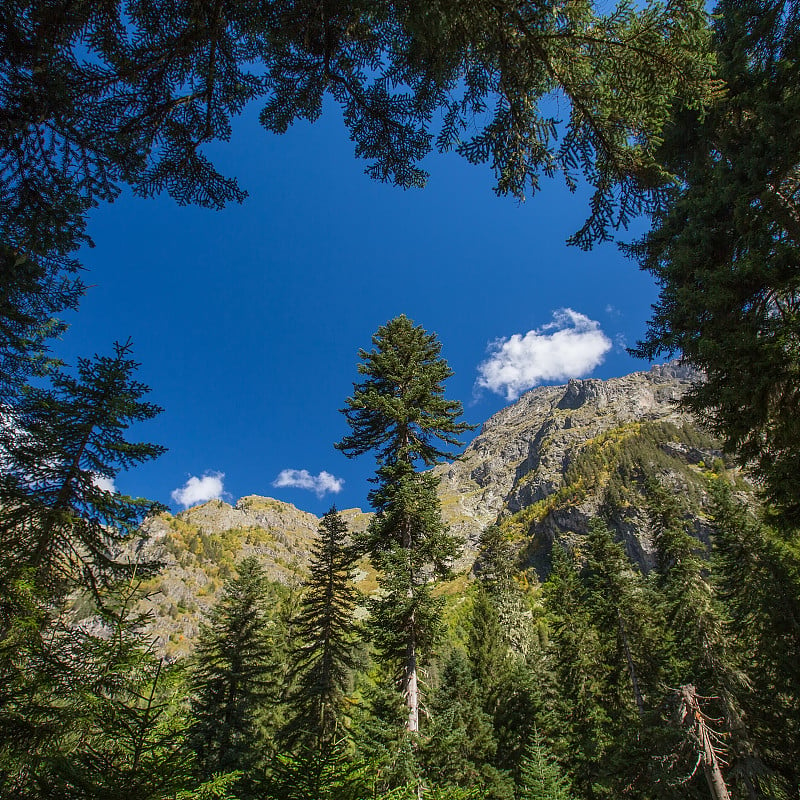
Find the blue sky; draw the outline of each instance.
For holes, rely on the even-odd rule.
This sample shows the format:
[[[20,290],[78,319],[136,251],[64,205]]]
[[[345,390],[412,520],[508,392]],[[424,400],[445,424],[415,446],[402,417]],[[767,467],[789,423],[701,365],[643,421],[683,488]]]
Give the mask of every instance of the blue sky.
[[[562,383],[569,374],[606,378],[648,367],[623,350],[642,336],[656,289],[611,243],[587,253],[565,245],[566,237],[581,225],[588,208],[585,196],[570,194],[558,180],[544,182],[542,191],[524,204],[493,195],[490,169],[469,165],[455,155],[433,156],[426,163],[432,177],[424,190],[405,191],[367,179],[335,107],[316,124],[298,124],[281,138],[262,131],[253,108],[235,123],[233,139],[208,151],[225,174],[237,176],[250,195],[245,202],[219,211],[177,206],[169,197],[142,200],[125,193],[116,203],[96,209],[89,227],[96,246],[82,253],[89,290],[57,352],[66,360],[109,350],[115,340],[133,339],[140,379],[152,386],[151,399],[166,409],[160,417],[135,429],[135,437],[164,444],[170,451],[158,460],[117,477],[119,490],[161,501],[177,511],[185,504],[217,494],[230,503],[247,494],[266,494],[319,514],[332,505],[365,508],[374,461],[368,456],[350,461],[332,447],[347,431],[341,409],[356,379],[357,352],[381,324],[402,312],[439,336],[454,374],[447,395],[464,403],[466,420],[478,424],[535,383]]]

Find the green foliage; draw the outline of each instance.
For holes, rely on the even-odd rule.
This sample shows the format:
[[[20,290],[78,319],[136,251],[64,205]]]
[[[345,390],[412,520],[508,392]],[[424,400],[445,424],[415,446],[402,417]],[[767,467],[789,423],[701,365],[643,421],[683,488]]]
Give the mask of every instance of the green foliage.
[[[404,697],[397,691],[395,682],[373,669],[368,675],[362,675],[358,685],[360,701],[353,709],[352,733],[357,757],[366,764],[366,779],[370,788],[370,793],[376,796],[416,782],[421,770],[418,758],[418,750],[413,746],[412,739],[404,724],[408,712]]]
[[[508,798],[508,779],[492,766],[497,748],[491,716],[484,710],[482,701],[484,688],[473,676],[470,659],[462,649],[453,649],[445,660],[439,679],[439,685],[427,704],[428,712],[431,718],[427,739],[422,756],[429,779],[445,784],[466,787],[481,787],[484,798]]]
[[[370,794],[367,784],[365,765],[354,759],[352,754],[341,741],[330,742],[325,749],[298,747],[293,755],[279,754],[273,766],[267,796],[279,800],[360,800]]]
[[[419,460],[427,467],[453,455],[436,443],[437,438],[445,445],[458,445],[458,435],[472,429],[469,424],[456,421],[462,412],[461,403],[444,399],[444,382],[453,374],[441,353],[442,347],[435,334],[429,334],[403,314],[379,328],[372,338],[374,349],[370,351],[360,350],[358,370],[367,379],[354,385],[354,392],[343,411],[353,432],[335,446],[350,458],[374,451],[378,465],[390,467],[399,462],[414,464]]]
[[[190,743],[197,757],[200,775],[207,779],[217,772],[244,771],[251,780],[264,754],[264,743],[258,722],[261,711],[270,694],[275,692],[274,678],[275,662],[269,627],[270,616],[266,606],[266,585],[264,573],[257,560],[251,557],[240,562],[238,576],[226,583],[221,596],[211,612],[208,623],[201,629],[190,679],[193,720],[189,733]]]
[[[52,375],[52,388],[30,389],[1,432],[0,447],[5,465],[0,483],[0,580],[9,585],[25,570],[31,570],[35,582],[52,601],[78,586],[95,593],[116,578],[144,571],[145,565],[125,564],[114,558],[112,549],[135,534],[144,516],[155,508],[148,500],[130,498],[102,487],[99,479],[113,479],[119,471],[159,456],[165,449],[153,444],[128,442],[124,436],[130,424],[153,418],[161,409],[140,399],[149,389],[133,378],[137,365],[130,357],[131,343],[115,345],[115,355],[79,360],[76,377],[61,371]],[[2,620],[3,631],[10,622]]]
[[[800,694],[800,552],[795,541],[787,541],[733,496],[729,486],[722,478],[714,482],[713,582],[719,601],[724,604],[726,615],[724,623],[740,664],[749,678],[747,690],[740,695],[752,734],[759,743],[759,752],[772,773],[758,776],[757,781],[765,792],[776,791],[781,784],[784,791],[800,782],[800,773],[797,762],[790,754],[800,751],[800,710],[796,702]]]
[[[661,153],[662,164],[679,178],[668,203],[654,218],[653,230],[630,250],[642,268],[653,274],[662,289],[649,330],[636,353],[648,358],[675,352],[705,373],[683,403],[706,420],[743,464],[752,464],[768,495],[791,527],[800,516],[796,479],[800,466],[800,397],[798,376],[800,367],[797,264],[800,253],[800,218],[797,211],[800,188],[800,133],[795,122],[800,114],[800,68],[797,55],[800,38],[800,10],[795,3],[722,0],[716,9],[714,35],[719,79],[725,82],[725,91],[705,114],[679,113],[668,130]]]
[[[721,720],[730,739],[731,771],[738,774],[744,785],[751,788],[765,769],[743,715],[742,698],[747,692],[748,680],[741,668],[726,632],[724,609],[718,603],[708,574],[705,548],[687,531],[679,498],[657,482],[648,483],[649,511],[656,537],[657,567],[655,580],[665,616],[675,643],[677,657],[671,686],[691,684],[701,687],[704,695],[711,698],[706,711],[713,718]]]
[[[563,774],[558,764],[548,750],[546,744],[535,728],[533,737],[526,751],[521,765],[519,785],[516,795],[516,800],[572,800],[573,796],[570,790],[569,783]]]
[[[440,630],[440,612],[445,600],[433,596],[433,579],[448,576],[450,563],[457,551],[456,540],[444,530],[436,490],[439,480],[431,473],[416,473],[416,465],[429,466],[450,455],[442,446],[458,444],[457,436],[472,427],[457,420],[462,410],[460,402],[445,400],[443,382],[453,373],[441,355],[441,343],[402,314],[379,328],[373,338],[374,350],[360,352],[359,372],[367,378],[354,386],[354,392],[343,411],[353,432],[335,446],[351,458],[374,450],[379,467],[370,500],[377,512],[361,542],[375,568],[382,574],[380,594],[370,601],[372,637],[385,661],[397,670],[398,685],[408,705],[408,729],[416,734],[419,723],[418,664],[429,652]]]
[[[183,746],[185,720],[176,682],[163,663],[152,654],[151,644],[142,632],[144,621],[131,613],[139,589],[131,584],[110,595],[93,621],[99,632],[52,625],[47,640],[35,639],[21,655],[22,668],[11,687],[15,695],[3,704],[4,720],[0,760],[9,796],[97,800],[107,798],[157,800],[179,789],[190,777],[190,758]],[[29,723],[28,736],[19,742],[10,739],[15,711]]]
[[[320,17],[312,2],[265,5],[251,1],[225,5],[136,0],[125,7],[80,5],[65,10],[51,0],[12,3],[6,10],[8,31],[0,49],[6,135],[2,151],[0,237],[6,246],[10,283],[27,292],[31,268],[50,287],[54,275],[76,267],[69,254],[86,241],[85,215],[96,203],[113,200],[125,182],[142,196],[166,191],[178,201],[216,208],[245,196],[235,181],[221,176],[203,152],[203,144],[230,138],[231,120],[251,99],[264,99],[261,121],[268,130],[283,133],[296,119],[318,119],[328,94],[340,105],[358,156],[368,159],[370,175],[406,187],[424,184],[425,174],[418,165],[435,143],[439,150],[456,149],[472,163],[490,162],[500,192],[521,196],[538,186],[538,175],[563,170],[571,184],[580,169],[598,191],[591,211],[599,228],[614,221],[615,184],[622,187],[621,221],[638,208],[643,192],[660,174],[652,156],[673,103],[698,105],[708,93],[709,58],[705,15],[702,3],[655,4],[639,9],[627,3],[602,16],[589,3],[532,5],[513,1],[495,9],[476,3],[441,2],[435,6],[349,0]],[[561,145],[556,144],[557,121],[540,107],[551,94],[563,94],[571,108]]]
[[[230,773],[220,773],[216,774],[210,779],[203,782],[194,789],[190,790],[181,790],[175,796],[175,800],[238,800],[235,796],[229,793],[229,789],[235,785],[241,776],[241,773],[235,772]]]
[[[585,551],[586,561],[582,574],[582,582],[587,590],[588,611],[600,645],[600,656],[607,671],[603,701],[609,720],[611,743],[602,763],[602,781],[613,793],[648,797],[652,783],[670,784],[671,776],[664,774],[653,755],[670,750],[675,738],[665,731],[664,709],[670,683],[675,679],[673,637],[661,606],[661,599],[650,583],[631,565],[622,546],[614,540],[610,530],[601,520],[591,520]]]
[[[358,598],[353,582],[359,555],[349,544],[347,526],[334,507],[323,516],[319,529],[319,538],[312,552],[309,578],[305,581],[300,613],[295,622],[295,630],[300,642],[292,652],[293,689],[288,699],[293,715],[283,734],[289,742],[302,743],[321,760],[324,754],[343,734],[343,723],[348,711],[346,696],[352,685],[352,673],[356,665],[353,614]]]
[[[54,316],[64,311],[76,309],[84,288],[75,276],[76,264],[68,259],[48,259],[36,260],[0,240],[0,376],[0,404],[5,410],[16,403],[23,388],[31,378],[40,378],[60,363],[49,355],[48,342],[63,333],[67,326]]]
[[[618,708],[621,717],[633,725],[644,716],[646,707],[654,707],[666,677],[664,670],[671,658],[671,643],[665,620],[661,616],[656,597],[640,573],[634,570],[622,546],[615,542],[609,529],[602,521],[596,519],[591,522],[586,544],[586,572],[584,581],[589,593],[588,599],[594,624],[602,638],[604,662],[610,667],[610,688],[616,696],[613,704]]]
[[[569,765],[578,788],[587,792],[599,776],[600,766],[612,742],[612,728],[606,701],[610,669],[603,658],[602,645],[598,632],[592,623],[586,590],[571,557],[558,545],[552,549],[552,569],[544,588],[545,605],[549,613],[554,649],[554,667],[559,685],[562,706],[559,710],[560,724],[574,754]]]
[[[538,725],[552,729],[552,713],[555,697],[554,678],[547,650],[547,637],[539,598],[525,595],[518,580],[516,549],[500,526],[490,526],[481,534],[479,555],[476,564],[477,580],[472,592],[472,606],[466,645],[473,676],[479,689],[479,704],[491,721],[495,750],[494,756],[484,768],[486,791],[490,796],[507,797],[512,778],[518,778],[523,756],[533,728]]]

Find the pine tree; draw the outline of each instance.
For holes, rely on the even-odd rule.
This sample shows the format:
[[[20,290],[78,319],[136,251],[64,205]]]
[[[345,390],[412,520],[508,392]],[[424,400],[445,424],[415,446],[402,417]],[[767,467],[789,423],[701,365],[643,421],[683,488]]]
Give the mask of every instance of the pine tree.
[[[441,343],[402,314],[379,328],[373,338],[374,350],[359,352],[363,362],[357,367],[366,380],[355,384],[344,413],[353,432],[336,445],[350,458],[374,451],[378,465],[376,487],[369,496],[376,513],[362,542],[381,575],[381,593],[371,604],[373,637],[385,661],[398,669],[398,685],[407,705],[407,730],[415,735],[419,728],[419,662],[430,650],[437,633],[441,601],[432,595],[432,578],[447,576],[450,562],[458,550],[455,540],[444,530],[436,488],[439,481],[433,474],[416,472],[417,465],[429,466],[450,455],[441,445],[458,445],[457,436],[471,427],[456,420],[461,413],[461,403],[444,399],[444,382],[452,373],[441,354]]]
[[[600,642],[602,659],[608,671],[608,691],[603,701],[609,718],[612,740],[603,766],[617,792],[649,798],[653,782],[669,786],[670,778],[652,774],[657,765],[654,754],[668,751],[676,738],[668,731],[662,717],[673,661],[672,636],[655,593],[629,561],[622,546],[615,541],[607,525],[599,519],[592,519],[585,543],[586,564],[581,578],[587,590],[588,611]]]
[[[713,536],[713,584],[718,598],[727,612],[723,622],[734,645],[738,660],[748,677],[747,691],[739,695],[747,713],[748,725],[759,746],[760,753],[766,765],[783,778],[784,787],[800,785],[800,769],[792,753],[800,752],[800,572],[800,552],[734,497],[726,478],[719,477],[712,484],[714,503],[712,511],[715,530]],[[776,777],[765,775],[763,779],[764,790],[767,794]]]
[[[566,737],[572,754],[569,766],[576,787],[591,797],[597,796],[592,788],[596,783],[600,792],[605,777],[603,763],[612,742],[612,727],[607,708],[608,704],[610,670],[604,660],[600,638],[591,618],[586,590],[570,555],[555,543],[552,549],[552,570],[544,586],[545,605],[550,619],[554,652],[554,665],[562,702],[557,710],[560,726]]]
[[[490,526],[481,534],[479,542],[479,552],[476,564],[478,583],[485,591],[487,598],[496,612],[500,629],[505,640],[504,650],[510,650],[524,656],[531,650],[536,633],[531,622],[531,609],[527,603],[516,577],[517,572],[516,567],[517,558],[514,548],[502,530],[497,526]]]
[[[431,719],[422,757],[430,780],[441,785],[448,785],[480,788],[481,796],[490,800],[504,800],[510,797],[510,779],[493,765],[497,748],[492,717],[483,709],[482,696],[485,690],[473,676],[469,657],[461,648],[453,648],[445,659],[438,684],[427,705]]]
[[[711,699],[705,713],[721,720],[725,730],[730,737],[730,775],[751,794],[766,770],[751,734],[744,720],[741,698],[747,691],[748,680],[738,664],[732,644],[726,635],[723,612],[716,600],[708,571],[706,547],[687,530],[680,501],[664,486],[652,478],[647,484],[648,510],[654,529],[657,556],[656,585],[676,649],[675,674],[669,683],[674,687],[696,685],[698,694]]]
[[[55,800],[99,800],[112,797],[121,800],[158,800],[180,789],[190,781],[191,759],[184,746],[185,710],[177,697],[176,684],[163,661],[154,654],[152,640],[143,629],[148,619],[130,611],[141,595],[137,581],[115,588],[98,614],[99,634],[78,629],[62,629],[57,634],[67,640],[66,652],[61,652],[63,674],[53,684],[49,701],[59,707],[62,724],[58,733],[41,755],[35,771],[36,794]]]
[[[731,682],[736,680],[729,671],[730,662],[727,657],[727,646],[718,609],[714,603],[713,590],[707,575],[706,546],[689,532],[680,500],[656,479],[651,479],[646,486],[648,513],[655,536],[656,556],[655,585],[676,645],[677,670],[671,682],[674,686],[693,683],[699,687],[709,686],[701,692],[707,695],[726,675]]]
[[[155,444],[127,442],[124,434],[131,423],[150,419],[161,411],[156,405],[140,400],[149,389],[132,378],[138,366],[130,357],[131,343],[116,344],[114,355],[79,360],[76,378],[61,370],[51,376],[52,387],[30,389],[11,417],[0,446],[4,467],[0,485],[0,579],[6,588],[28,572],[37,590],[49,601],[56,601],[77,586],[96,594],[113,580],[145,569],[144,564],[125,563],[114,558],[114,548],[132,538],[145,515],[157,507],[151,502],[122,495],[104,486],[102,481],[113,480],[120,471],[160,455],[165,449]],[[4,603],[2,626],[4,636],[14,612]]]
[[[209,778],[216,772],[244,771],[251,786],[264,749],[258,722],[262,707],[271,700],[270,693],[276,691],[270,671],[274,668],[272,646],[268,627],[269,615],[266,605],[266,574],[256,558],[247,556],[238,566],[238,575],[227,582],[219,599],[211,611],[208,622],[201,628],[190,678],[193,720],[188,739],[197,757],[201,777]]]
[[[715,10],[714,33],[718,79],[724,81],[725,91],[704,114],[681,112],[667,129],[661,155],[663,166],[678,177],[668,203],[655,216],[651,232],[631,250],[642,268],[653,274],[661,289],[648,332],[636,353],[651,359],[665,353],[676,353],[705,374],[684,400],[684,405],[698,414],[744,465],[753,467],[789,527],[800,521],[800,497],[796,481],[800,472],[799,311],[798,305],[800,244],[800,131],[795,123],[800,113],[800,7],[780,0],[721,0]]]
[[[569,787],[569,783],[563,774],[559,765],[552,756],[537,729],[534,729],[534,734],[523,759],[518,789],[516,796],[517,800],[572,800],[573,796]]]
[[[62,686],[80,684],[80,663],[62,653],[63,626],[54,622],[69,592],[88,594],[101,605],[118,580],[134,574],[145,575],[156,566],[117,555],[132,543],[142,518],[158,506],[148,501],[127,497],[106,486],[101,479],[114,479],[120,471],[159,455],[164,449],[154,444],[128,442],[124,434],[131,423],[153,418],[161,409],[141,399],[148,389],[133,378],[137,365],[130,357],[131,343],[115,346],[114,356],[80,360],[75,377],[62,369],[49,375],[50,384],[27,389],[0,425],[0,598],[0,751],[18,752],[19,744],[37,754],[48,742],[70,730],[69,706],[44,699],[56,674]]]
[[[652,593],[648,591],[641,575],[635,572],[622,547],[614,541],[610,530],[601,520],[595,519],[590,522],[590,531],[586,541],[587,572],[585,580],[589,592],[591,611],[595,624],[603,637],[606,650],[606,661],[612,669],[618,704],[635,712],[640,719],[644,717],[647,706],[651,707],[665,676],[664,671],[671,656],[665,621],[659,615]]]
[[[301,609],[295,623],[295,633],[301,643],[292,654],[294,686],[288,699],[293,715],[283,735],[287,741],[308,748],[318,762],[343,734],[343,722],[348,713],[346,697],[352,682],[352,673],[356,665],[353,611],[358,600],[358,592],[352,584],[359,555],[348,543],[348,526],[333,506],[323,517],[319,527],[319,537],[312,550],[309,578],[305,581]]]
[[[479,699],[484,711],[490,717],[497,746],[491,765],[503,775],[518,777],[522,759],[534,727],[553,729],[554,678],[549,657],[545,621],[536,617],[517,580],[517,559],[514,547],[499,526],[490,526],[481,535],[475,570],[477,579],[472,590],[472,605],[467,632],[467,651],[477,685],[480,689]]]

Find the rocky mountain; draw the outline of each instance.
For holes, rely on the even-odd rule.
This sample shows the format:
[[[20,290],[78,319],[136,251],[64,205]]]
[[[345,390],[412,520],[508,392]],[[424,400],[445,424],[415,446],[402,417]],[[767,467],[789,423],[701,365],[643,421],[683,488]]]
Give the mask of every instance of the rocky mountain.
[[[479,535],[489,525],[498,523],[519,546],[522,561],[545,572],[552,541],[559,538],[578,543],[591,518],[602,513],[623,540],[630,557],[646,569],[653,563],[653,544],[642,494],[648,477],[656,477],[686,500],[686,515],[701,540],[708,534],[704,513],[708,470],[724,468],[715,442],[675,405],[698,376],[672,363],[611,380],[572,380],[566,385],[535,388],[489,419],[458,461],[437,466],[443,514],[452,531],[464,540],[465,549],[457,568],[467,574],[475,562]],[[144,606],[154,612],[161,648],[175,656],[187,650],[198,629],[198,622],[238,560],[249,554],[260,558],[275,581],[290,589],[302,579],[319,519],[288,504],[264,497],[249,496],[233,505],[216,500],[175,515],[164,514],[147,522],[147,556],[164,562],[165,570],[147,586],[152,595]],[[370,515],[356,508],[341,512],[354,532],[365,529]],[[360,577],[365,591],[375,588],[374,577],[366,567]]]
[[[611,380],[572,380],[566,385],[535,388],[488,420],[457,462],[436,467],[441,477],[440,492],[444,512],[453,529],[465,538],[468,556],[476,550],[478,536],[487,525],[499,523],[523,541],[533,563],[543,567],[543,561],[532,556],[547,552],[554,538],[574,539],[587,531],[589,520],[602,512],[624,541],[631,558],[647,569],[652,563],[653,547],[640,497],[636,498],[648,476],[666,480],[691,501],[689,512],[698,535],[703,539],[706,471],[723,455],[714,439],[701,430],[696,420],[677,409],[676,403],[700,376],[674,362]]]
[[[136,556],[143,561],[156,561],[163,565],[157,576],[145,582],[142,587],[145,597],[139,604],[138,611],[152,617],[151,628],[156,636],[156,646],[169,656],[176,657],[188,652],[198,632],[200,623],[226,578],[234,574],[236,564],[244,557],[255,556],[262,562],[269,577],[289,592],[298,586],[306,570],[310,551],[319,525],[319,518],[287,503],[261,496],[242,497],[234,506],[220,500],[213,500],[175,515],[164,513],[147,521],[142,528],[146,536]],[[339,511],[353,533],[365,529],[370,515],[355,509]],[[366,568],[360,580],[366,581],[369,576]]]

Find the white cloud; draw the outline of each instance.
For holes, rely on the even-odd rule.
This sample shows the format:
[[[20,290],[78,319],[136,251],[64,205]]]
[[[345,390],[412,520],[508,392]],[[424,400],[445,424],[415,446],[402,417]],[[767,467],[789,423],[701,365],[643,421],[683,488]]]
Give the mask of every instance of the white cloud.
[[[308,470],[284,469],[273,482],[273,486],[277,488],[298,488],[313,491],[321,498],[327,493],[339,493],[343,488],[344,480],[336,477],[326,471],[322,471],[316,476],[312,475]]]
[[[171,497],[174,502],[181,505],[185,508],[206,502],[212,499],[220,499],[224,491],[223,480],[225,476],[223,472],[205,472],[201,478],[190,476],[184,486],[176,489],[171,493]]]
[[[507,400],[514,401],[524,391],[547,381],[560,381],[585,375],[599,365],[612,346],[610,339],[601,331],[599,323],[569,308],[554,311],[552,321],[538,329],[496,340],[489,346],[490,358],[479,365],[476,387],[488,389],[496,393],[505,394]]]
[[[92,477],[92,482],[94,486],[103,491],[114,493],[118,492],[113,479],[106,476],[95,473]]]

